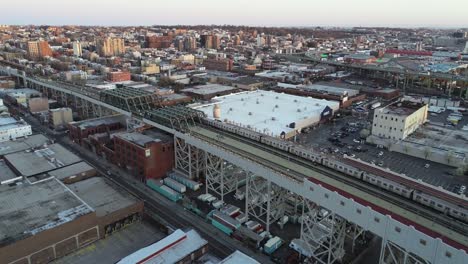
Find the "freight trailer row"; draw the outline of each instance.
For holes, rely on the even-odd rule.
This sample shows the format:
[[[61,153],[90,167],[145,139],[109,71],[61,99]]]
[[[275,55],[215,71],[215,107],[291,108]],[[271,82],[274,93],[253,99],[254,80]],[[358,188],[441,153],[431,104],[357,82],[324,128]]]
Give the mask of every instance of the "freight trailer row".
[[[181,174],[175,171],[172,171],[167,174],[169,178],[170,178],[184,185],[188,188],[195,191],[199,190],[201,186],[201,184],[186,177],[185,177]]]
[[[170,200],[176,202],[182,199],[182,195],[168,187],[157,181],[152,179],[148,179],[147,182],[147,186],[164,196]]]
[[[164,184],[168,186],[174,190],[180,193],[185,193],[186,191],[186,186],[170,178],[165,178],[164,180]]]

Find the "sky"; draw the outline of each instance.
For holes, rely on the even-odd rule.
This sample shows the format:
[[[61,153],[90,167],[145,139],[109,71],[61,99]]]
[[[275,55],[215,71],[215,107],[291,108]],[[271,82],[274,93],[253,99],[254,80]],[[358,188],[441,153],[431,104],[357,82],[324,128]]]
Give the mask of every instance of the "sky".
[[[260,26],[343,26],[347,27],[360,26],[417,27],[468,27],[468,0],[311,0],[159,0],[8,0],[0,2],[0,24],[21,25],[29,24],[52,25],[167,25],[184,24],[189,25],[210,24],[226,24]]]

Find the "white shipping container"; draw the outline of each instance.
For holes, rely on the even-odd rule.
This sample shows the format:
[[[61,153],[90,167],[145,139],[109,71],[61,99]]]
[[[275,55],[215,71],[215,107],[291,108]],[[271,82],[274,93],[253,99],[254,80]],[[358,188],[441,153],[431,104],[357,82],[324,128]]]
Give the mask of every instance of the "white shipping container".
[[[186,191],[186,186],[170,178],[165,178],[164,180],[164,184],[168,186],[176,191],[180,193],[185,193]]]

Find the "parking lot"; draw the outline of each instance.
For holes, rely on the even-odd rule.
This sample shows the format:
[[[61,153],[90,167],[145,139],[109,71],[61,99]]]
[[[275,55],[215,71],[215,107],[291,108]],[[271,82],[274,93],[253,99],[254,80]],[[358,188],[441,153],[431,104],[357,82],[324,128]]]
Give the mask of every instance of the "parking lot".
[[[322,151],[330,153],[337,156],[345,154],[352,155],[367,162],[372,162],[382,167],[389,168],[393,171],[404,174],[415,179],[420,179],[425,182],[435,186],[440,186],[449,191],[455,191],[457,185],[468,185],[468,178],[461,176],[456,176],[456,168],[407,155],[401,153],[393,152],[369,144],[354,142],[360,140],[360,130],[372,121],[368,120],[360,120],[353,117],[343,117],[335,122],[324,124],[306,134],[299,135],[297,141],[304,146],[310,146]],[[349,132],[347,136],[336,136],[337,133],[342,132],[341,128],[346,127],[348,123],[360,123],[360,127],[354,132]],[[330,141],[330,137],[338,137],[342,144],[338,144]],[[359,147],[365,152],[355,150]]]

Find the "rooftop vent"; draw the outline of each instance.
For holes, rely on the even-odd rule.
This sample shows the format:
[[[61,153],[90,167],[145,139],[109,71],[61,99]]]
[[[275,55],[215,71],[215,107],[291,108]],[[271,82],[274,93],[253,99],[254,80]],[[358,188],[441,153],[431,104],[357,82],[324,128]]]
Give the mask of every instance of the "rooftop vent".
[[[278,95],[277,97],[276,95],[275,99],[279,99]]]
[[[277,105],[275,105],[275,108],[279,108],[279,106]]]
[[[298,111],[300,114],[301,110],[302,109],[297,109],[297,113]]]
[[[272,121],[276,121],[276,118],[274,117],[271,118]]]
[[[297,99],[294,99],[294,102],[298,102]]]
[[[249,112],[248,115],[251,116],[252,114],[252,112]]]
[[[257,98],[256,103],[257,104],[259,104],[259,100]]]

